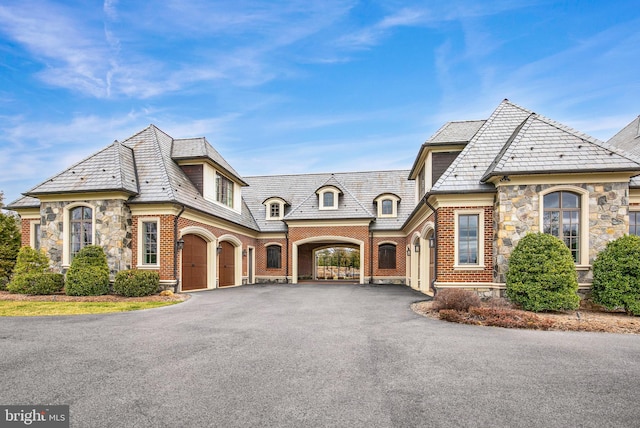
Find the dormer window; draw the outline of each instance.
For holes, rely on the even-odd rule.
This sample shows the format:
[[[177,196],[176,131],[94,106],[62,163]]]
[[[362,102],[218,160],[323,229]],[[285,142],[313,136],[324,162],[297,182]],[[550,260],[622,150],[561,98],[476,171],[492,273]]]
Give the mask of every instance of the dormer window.
[[[374,201],[377,205],[377,213],[378,217],[386,218],[384,217],[393,218],[397,217],[398,209],[398,204],[400,199],[397,195],[393,194],[380,194]]]
[[[284,216],[285,212],[285,206],[289,204],[284,199],[277,197],[272,197],[264,201],[266,215],[265,218],[267,220],[282,220]]]
[[[334,210],[338,209],[338,204],[339,196],[341,192],[338,188],[332,186],[328,186],[322,188],[317,191],[319,198],[319,210]]]
[[[234,183],[230,179],[218,173],[216,175],[216,201],[231,208],[235,207],[234,206]]]

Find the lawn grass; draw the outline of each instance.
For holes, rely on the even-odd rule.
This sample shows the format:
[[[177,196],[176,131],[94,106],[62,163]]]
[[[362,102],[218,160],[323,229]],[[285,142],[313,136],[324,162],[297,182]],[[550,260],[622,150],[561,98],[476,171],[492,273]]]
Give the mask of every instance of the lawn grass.
[[[137,302],[66,302],[34,301],[0,301],[0,316],[43,316],[66,315],[93,314],[120,312],[154,308],[180,303],[180,301],[159,301]]]

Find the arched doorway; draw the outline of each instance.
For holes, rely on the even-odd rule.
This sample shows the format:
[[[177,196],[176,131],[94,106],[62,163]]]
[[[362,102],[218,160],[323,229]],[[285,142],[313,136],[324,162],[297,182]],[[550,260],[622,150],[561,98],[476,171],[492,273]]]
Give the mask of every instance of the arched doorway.
[[[185,243],[182,250],[182,284],[181,288],[183,291],[201,289],[207,288],[208,281],[207,274],[207,242],[199,236],[191,234],[181,236]]]
[[[236,271],[235,260],[235,247],[230,242],[224,241],[219,243],[219,286],[222,287],[236,285],[235,276]]]
[[[349,237],[337,236],[319,236],[308,238],[297,241],[292,244],[292,283],[297,284],[308,268],[308,273],[313,277],[315,268],[317,273],[317,262],[315,259],[315,251],[322,248],[339,247],[351,248],[358,252],[359,262],[358,267],[354,269],[358,272],[353,274],[354,281],[357,276],[357,282],[363,285],[368,278],[365,278],[365,265],[368,253],[365,253],[365,246],[363,241]]]

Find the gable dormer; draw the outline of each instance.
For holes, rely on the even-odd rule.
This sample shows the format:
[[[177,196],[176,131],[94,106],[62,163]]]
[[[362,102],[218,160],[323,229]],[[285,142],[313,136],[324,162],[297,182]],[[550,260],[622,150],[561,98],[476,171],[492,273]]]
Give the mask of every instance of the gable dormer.
[[[241,212],[241,188],[248,185],[241,177],[209,143],[205,138],[190,138],[173,140],[171,157],[175,161],[205,199],[214,203],[238,212]]]
[[[319,210],[337,210],[338,208],[340,195],[342,195],[342,191],[338,187],[331,185],[325,185],[317,190],[316,193],[318,196],[318,206]]]
[[[271,197],[262,202],[265,207],[265,218],[267,221],[278,220],[283,220],[285,212],[285,207],[290,205],[289,203],[283,199],[279,197]]]

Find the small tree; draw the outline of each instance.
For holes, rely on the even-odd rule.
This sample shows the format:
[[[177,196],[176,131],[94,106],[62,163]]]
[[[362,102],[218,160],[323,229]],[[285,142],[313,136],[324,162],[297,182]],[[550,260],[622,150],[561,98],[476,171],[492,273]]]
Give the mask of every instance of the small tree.
[[[16,219],[12,216],[0,212],[0,289],[4,289],[11,276],[21,244],[21,234]]]
[[[65,288],[66,295],[80,296],[103,295],[109,293],[109,270],[106,256],[101,246],[91,245],[83,248],[76,254],[67,273]]]
[[[64,275],[51,272],[48,259],[44,252],[38,251],[30,247],[22,247],[19,251],[12,278],[6,288],[12,293],[27,294],[35,295],[40,294],[52,294],[58,292],[63,288],[64,282]]]
[[[633,235],[626,235],[609,242],[604,250],[600,252],[593,265],[592,301],[610,309],[623,308],[629,313],[635,315],[640,315],[640,237]]]
[[[580,299],[577,294],[578,284],[574,262],[569,249],[561,240],[551,235],[539,233],[525,235],[510,255],[509,266],[506,277],[507,295],[512,301],[520,305],[526,310],[534,311],[561,310],[578,308]]]

